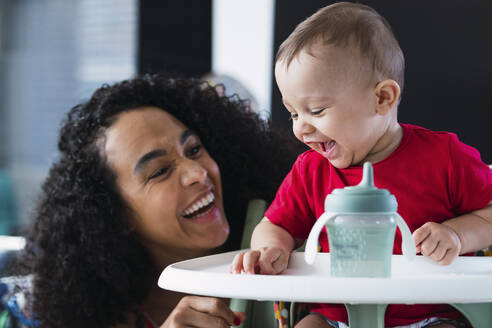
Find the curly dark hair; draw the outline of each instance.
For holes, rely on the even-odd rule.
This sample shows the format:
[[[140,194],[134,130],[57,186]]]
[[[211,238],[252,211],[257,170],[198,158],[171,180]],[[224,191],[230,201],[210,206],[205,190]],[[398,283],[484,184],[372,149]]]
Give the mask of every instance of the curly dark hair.
[[[219,165],[222,179],[225,211],[232,230],[223,250],[238,249],[249,199],[261,198],[271,202],[279,185],[303,147],[289,133],[277,130],[248,110],[246,103],[236,97],[220,97],[212,86],[197,79],[185,79],[158,74],[143,76],[99,88],[87,102],[72,108],[62,127],[59,142],[60,157],[53,165],[43,186],[41,200],[28,236],[23,262],[34,275],[33,310],[42,327],[105,327],[125,321],[125,315],[136,310],[150,290],[153,265],[149,255],[128,225],[129,211],[116,186],[116,177],[96,144],[119,113],[149,106],[160,108],[173,115],[199,136],[204,146]]]

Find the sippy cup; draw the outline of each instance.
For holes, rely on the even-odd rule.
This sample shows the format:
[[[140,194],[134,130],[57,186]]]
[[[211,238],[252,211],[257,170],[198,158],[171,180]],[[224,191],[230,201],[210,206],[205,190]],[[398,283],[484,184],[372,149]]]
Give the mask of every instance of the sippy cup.
[[[408,226],[397,212],[397,205],[396,198],[385,189],[379,189],[374,186],[372,163],[366,162],[363,167],[363,177],[361,182],[356,186],[333,190],[325,199],[325,211],[316,222],[309,235],[305,250],[305,261],[309,264],[313,264],[317,251],[318,237],[324,225],[327,229],[330,251],[331,267],[331,275],[339,277],[391,277],[391,258],[396,228],[397,224],[402,234],[402,250],[404,255],[411,260],[415,257],[416,249]]]

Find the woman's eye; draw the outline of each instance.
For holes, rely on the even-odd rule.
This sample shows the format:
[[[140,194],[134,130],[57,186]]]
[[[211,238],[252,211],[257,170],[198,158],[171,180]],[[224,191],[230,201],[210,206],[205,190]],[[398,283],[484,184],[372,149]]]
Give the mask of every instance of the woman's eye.
[[[200,151],[202,149],[202,145],[200,144],[198,144],[190,148],[188,152],[188,156],[192,157],[193,156],[197,155]]]
[[[148,179],[149,180],[156,178],[165,174],[169,171],[169,167],[163,167],[153,173]]]
[[[312,111],[311,114],[314,115],[318,115],[322,113],[325,109],[326,108],[321,108],[323,109],[317,109]]]

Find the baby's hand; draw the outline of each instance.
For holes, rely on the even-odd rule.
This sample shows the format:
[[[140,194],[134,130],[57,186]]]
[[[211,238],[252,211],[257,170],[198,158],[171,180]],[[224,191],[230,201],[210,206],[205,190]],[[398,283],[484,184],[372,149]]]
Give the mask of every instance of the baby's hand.
[[[427,256],[443,265],[448,265],[459,255],[461,248],[461,242],[459,237],[453,229],[443,224],[432,222],[428,222],[413,232],[414,241],[418,252],[425,256]]]
[[[257,250],[251,250],[237,254],[234,258],[230,268],[230,273],[241,273],[243,272],[251,274],[279,274],[285,270],[287,266],[290,254],[285,253],[283,249],[276,247],[264,247]]]

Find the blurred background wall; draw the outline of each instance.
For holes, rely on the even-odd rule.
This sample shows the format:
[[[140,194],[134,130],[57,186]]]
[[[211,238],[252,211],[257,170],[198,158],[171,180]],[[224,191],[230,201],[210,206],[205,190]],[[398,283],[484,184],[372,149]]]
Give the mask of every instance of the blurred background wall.
[[[100,85],[117,81],[142,73],[165,70],[189,76],[204,77],[213,83],[224,83],[227,94],[237,93],[242,97],[251,98],[252,107],[275,124],[290,130],[290,124],[273,77],[273,59],[276,49],[296,25],[319,8],[334,1],[213,0],[0,0],[0,234],[21,232],[29,221],[37,201],[40,185],[57,153],[56,143],[59,127],[66,112],[74,105],[85,100]],[[365,0],[359,1],[374,7],[390,22],[405,54],[407,66],[405,88],[399,114],[402,122],[411,123],[437,130],[452,130],[465,142],[479,149],[485,161],[492,164],[492,64],[492,36],[492,2],[488,0],[456,0],[410,1]]]
[[[138,15],[138,4],[136,0],[0,0],[0,170],[0,209],[4,213],[1,219],[4,232],[17,233],[28,221],[37,200],[40,184],[46,175],[50,164],[57,156],[56,142],[61,121],[65,114],[71,107],[85,99],[103,83],[123,79],[136,74]],[[13,198],[14,206],[9,205]]]

